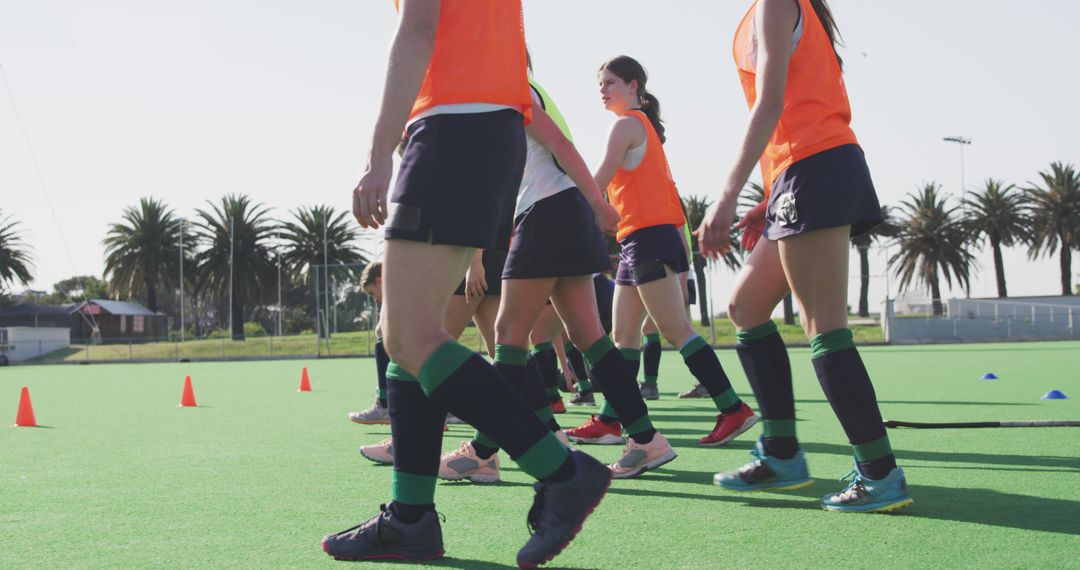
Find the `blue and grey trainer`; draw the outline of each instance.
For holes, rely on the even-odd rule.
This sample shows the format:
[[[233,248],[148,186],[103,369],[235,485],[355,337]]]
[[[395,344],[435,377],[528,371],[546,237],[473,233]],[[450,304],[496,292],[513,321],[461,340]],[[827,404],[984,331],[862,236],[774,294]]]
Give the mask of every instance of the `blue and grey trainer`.
[[[899,467],[893,468],[885,478],[878,480],[869,479],[859,471],[857,467],[840,480],[848,483],[844,490],[838,493],[827,495],[822,499],[822,508],[829,511],[883,513],[897,510],[913,504],[903,470]]]
[[[713,483],[728,490],[744,492],[757,491],[783,491],[799,489],[810,485],[814,482],[809,476],[804,453],[801,449],[791,458],[786,460],[766,455],[759,440],[750,452],[755,459],[737,470],[715,474]]]

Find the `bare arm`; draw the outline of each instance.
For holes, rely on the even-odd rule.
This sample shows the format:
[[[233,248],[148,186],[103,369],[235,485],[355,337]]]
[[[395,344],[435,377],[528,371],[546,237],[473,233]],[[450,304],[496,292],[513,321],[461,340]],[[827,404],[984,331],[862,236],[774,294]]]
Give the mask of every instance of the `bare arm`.
[[[538,105],[533,105],[533,120],[526,128],[527,134],[553,153],[558,162],[585,197],[597,216],[597,223],[603,231],[613,231],[620,217],[605,200],[586,164],[576,149],[546,112]]]
[[[375,228],[386,221],[386,197],[392,172],[392,153],[399,142],[407,119],[422,83],[433,52],[441,4],[441,0],[403,0],[397,29],[391,48],[382,100],[371,143],[366,167],[360,182],[353,192],[353,212],[361,226]]]
[[[628,151],[644,143],[645,137],[644,128],[636,118],[626,116],[617,120],[613,126],[610,133],[604,159],[594,174],[594,178],[598,189],[606,189],[623,162]]]
[[[722,189],[720,198],[698,230],[702,253],[713,256],[726,251],[731,222],[734,217],[737,198],[760,158],[780,119],[783,109],[792,41],[792,32],[799,18],[798,4],[791,0],[760,0],[754,17],[758,36],[758,52],[756,86],[757,98],[752,108],[736,160]]]

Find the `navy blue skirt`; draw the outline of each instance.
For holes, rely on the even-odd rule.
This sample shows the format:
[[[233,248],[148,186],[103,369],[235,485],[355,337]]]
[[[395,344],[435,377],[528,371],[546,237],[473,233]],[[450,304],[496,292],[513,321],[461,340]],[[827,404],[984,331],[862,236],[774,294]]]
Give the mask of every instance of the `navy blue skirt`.
[[[591,207],[577,188],[574,187],[540,200],[530,207],[517,218],[514,232],[502,279],[527,279],[584,276],[609,270],[610,264],[604,237],[595,222],[595,217]]]
[[[776,240],[812,231],[850,225],[852,237],[863,234],[882,222],[881,209],[863,151],[858,145],[851,144],[832,148],[794,163],[779,175],[774,183],[767,208],[764,235],[767,239]]]
[[[385,239],[398,239],[488,249],[505,244],[512,223],[514,206],[526,159],[526,143],[522,115],[515,110],[507,109],[488,113],[435,115],[417,120],[408,128],[408,137],[396,184],[390,197],[389,216],[385,231]]]
[[[637,286],[662,279],[666,276],[668,268],[677,274],[689,271],[689,263],[682,233],[675,225],[659,225],[636,230],[620,242],[621,249],[615,283],[624,286]]]

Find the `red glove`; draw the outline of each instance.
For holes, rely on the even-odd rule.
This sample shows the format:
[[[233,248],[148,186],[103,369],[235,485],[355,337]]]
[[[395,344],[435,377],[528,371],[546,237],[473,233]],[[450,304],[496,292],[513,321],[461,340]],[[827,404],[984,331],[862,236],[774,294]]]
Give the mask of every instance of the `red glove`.
[[[736,228],[742,229],[741,244],[743,250],[749,252],[753,250],[763,233],[765,225],[765,217],[767,206],[767,200],[760,203],[745,214],[736,225]]]

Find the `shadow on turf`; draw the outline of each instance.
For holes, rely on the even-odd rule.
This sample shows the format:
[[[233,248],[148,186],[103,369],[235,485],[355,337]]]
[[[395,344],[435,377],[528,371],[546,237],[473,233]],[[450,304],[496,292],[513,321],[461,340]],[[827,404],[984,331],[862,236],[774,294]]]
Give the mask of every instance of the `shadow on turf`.
[[[957,468],[956,463],[966,463],[977,464],[965,468],[975,470],[984,469],[980,465],[1020,466],[1036,472],[1045,468],[1080,472],[1080,459],[1075,457],[1027,455],[992,454],[943,451],[896,449],[895,451],[898,461],[901,465],[907,460],[941,464],[942,467]],[[846,445],[812,442],[799,442],[808,454],[832,454],[846,456],[852,456],[851,446]],[[923,465],[919,467],[936,467]]]
[[[518,568],[516,565],[508,565],[485,561],[450,557],[446,557],[439,560],[425,563],[425,566],[451,568],[458,568],[472,570],[488,570]],[[410,565],[408,564],[401,564],[404,566]]]
[[[1026,530],[1074,535],[1080,534],[1080,502],[1061,499],[1051,499],[982,489],[912,485],[911,490],[915,505],[889,515],[953,521]],[[685,500],[701,500],[743,503],[746,507],[820,510],[820,497],[827,493],[841,490],[841,483],[818,480],[812,486],[792,492],[778,493],[735,493],[703,485],[698,493],[626,488],[613,485],[608,494],[648,497],[662,497]],[[662,469],[644,476],[648,478],[696,483],[705,478],[699,473]]]

